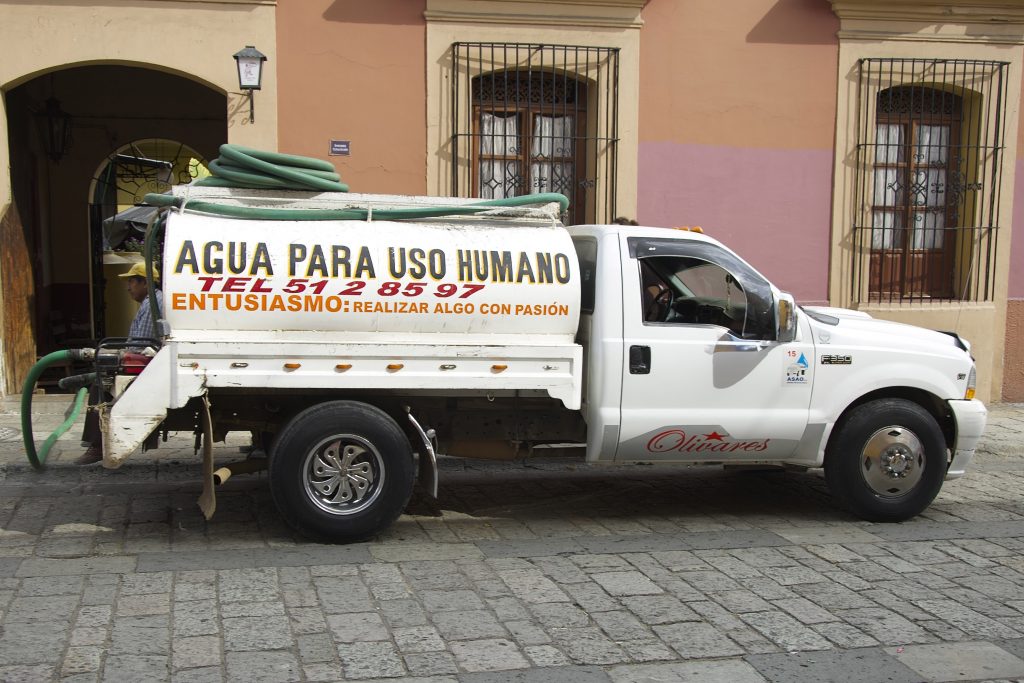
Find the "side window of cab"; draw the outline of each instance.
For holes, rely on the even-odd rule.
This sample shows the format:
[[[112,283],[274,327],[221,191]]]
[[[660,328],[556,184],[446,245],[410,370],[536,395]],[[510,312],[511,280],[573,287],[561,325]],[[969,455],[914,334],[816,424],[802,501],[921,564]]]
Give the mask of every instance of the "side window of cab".
[[[641,308],[644,324],[691,325],[712,325],[722,327],[738,339],[774,339],[774,317],[771,287],[759,274],[731,253],[712,243],[659,240],[638,240],[636,244],[630,244],[632,254],[638,258],[641,295]]]
[[[745,292],[734,276],[718,264],[695,258],[670,256],[641,258],[642,287],[645,323],[692,324],[716,325],[727,328],[734,336],[743,337],[746,322],[747,302]]]

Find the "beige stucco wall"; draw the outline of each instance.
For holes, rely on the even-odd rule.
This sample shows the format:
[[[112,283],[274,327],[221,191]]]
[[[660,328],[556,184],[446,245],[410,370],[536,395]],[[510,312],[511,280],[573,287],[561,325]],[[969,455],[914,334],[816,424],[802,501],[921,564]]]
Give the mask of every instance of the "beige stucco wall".
[[[216,3],[200,2],[127,1],[84,4],[75,0],[52,0],[46,3],[0,2],[0,89],[6,90],[50,71],[73,65],[98,64],[128,64],[166,71],[194,79],[229,95],[229,142],[277,150],[277,102],[275,0],[222,0]],[[233,53],[251,43],[267,55],[261,91],[256,94],[259,116],[254,125],[249,125],[247,101],[239,92]],[[0,101],[0,215],[7,209],[10,193],[6,114]]]
[[[427,193],[441,195],[450,195],[451,162],[446,152],[450,143],[452,112],[449,64],[451,46],[453,42],[522,43],[620,48],[617,101],[618,135],[616,178],[616,214],[635,217],[637,209],[637,169],[640,38],[642,0],[561,0],[546,2],[522,0],[426,0],[427,128]]]
[[[1014,196],[1015,164],[1011,154],[1002,164],[999,212],[996,222],[1001,228],[996,261],[995,290],[993,301],[931,304],[855,304],[850,285],[853,279],[852,221],[854,213],[855,163],[854,149],[857,124],[857,60],[868,57],[919,58],[927,59],[946,58],[1008,61],[1005,139],[1015,142],[1018,137],[1022,71],[1024,63],[1024,17],[1016,7],[1002,3],[968,2],[960,13],[946,14],[918,1],[879,3],[868,0],[833,0],[833,5],[841,19],[837,98],[836,143],[829,292],[832,305],[854,306],[877,317],[937,329],[957,331],[971,342],[978,367],[978,397],[986,401],[1000,400],[1002,384],[1012,218],[1015,201],[1024,201]],[[997,4],[1011,12],[996,22],[982,8]]]

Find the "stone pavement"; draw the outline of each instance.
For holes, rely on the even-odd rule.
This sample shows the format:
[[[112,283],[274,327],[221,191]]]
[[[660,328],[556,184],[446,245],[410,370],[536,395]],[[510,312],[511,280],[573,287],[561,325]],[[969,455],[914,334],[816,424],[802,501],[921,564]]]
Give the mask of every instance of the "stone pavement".
[[[417,497],[390,531],[371,542],[346,546],[319,545],[295,536],[281,524],[261,476],[237,476],[219,490],[217,515],[206,523],[196,507],[198,465],[185,435],[112,471],[66,464],[80,453],[77,429],[61,440],[46,472],[34,473],[23,460],[17,402],[0,404],[0,681],[263,681],[411,680],[436,682],[547,681],[899,682],[1024,680],[1024,405],[993,405],[989,433],[967,477],[948,483],[927,513],[907,523],[885,525],[860,522],[832,504],[819,474],[726,472],[716,468],[592,467],[562,462],[492,463],[452,460],[444,464],[439,501]],[[57,424],[68,400],[44,398],[35,403],[37,443]],[[217,448],[218,460],[238,457],[237,441]]]

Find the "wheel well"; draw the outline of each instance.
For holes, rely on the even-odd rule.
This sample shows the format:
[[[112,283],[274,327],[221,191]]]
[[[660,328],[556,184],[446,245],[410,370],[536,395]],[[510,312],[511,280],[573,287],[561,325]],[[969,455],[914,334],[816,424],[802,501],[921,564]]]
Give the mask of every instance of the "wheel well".
[[[262,394],[224,390],[216,392],[213,399],[215,424],[225,431],[265,430],[275,432],[280,430],[302,412],[321,403],[343,400],[366,404],[384,412],[404,428],[405,424],[403,402],[396,398],[384,398],[364,392],[347,392],[343,394],[334,392],[299,393],[289,392],[269,392]]]
[[[943,434],[947,447],[952,448],[955,441],[955,420],[946,402],[934,394],[920,389],[909,387],[888,387],[865,394],[849,404],[837,420],[830,436],[826,451],[828,453],[840,427],[854,409],[864,404],[878,399],[895,398],[904,399],[919,405],[928,411],[935,419]]]

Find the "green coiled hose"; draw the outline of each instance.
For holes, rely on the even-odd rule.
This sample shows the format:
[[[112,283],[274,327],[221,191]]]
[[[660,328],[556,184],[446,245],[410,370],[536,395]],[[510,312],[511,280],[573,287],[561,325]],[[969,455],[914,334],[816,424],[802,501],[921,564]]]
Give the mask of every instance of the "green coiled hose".
[[[242,188],[348,192],[348,186],[344,184],[329,162],[300,156],[262,151],[230,144],[220,146],[221,156],[209,164],[213,176],[196,181],[195,185]],[[371,215],[370,209],[352,207],[337,209],[286,209],[230,205],[204,200],[190,200],[165,194],[152,194],[145,195],[145,203],[157,207],[186,207],[196,211],[225,217],[270,220],[367,220]],[[411,220],[456,215],[471,215],[498,208],[511,208],[542,203],[558,203],[562,212],[568,209],[569,201],[564,195],[557,193],[543,193],[443,207],[438,206],[371,210],[373,217],[383,220]]]
[[[213,175],[196,181],[195,185],[204,186],[329,191],[348,192],[348,184],[342,183],[332,164],[322,160],[294,155],[263,151],[232,144],[224,144],[219,149],[221,156],[210,163],[209,168]]]

